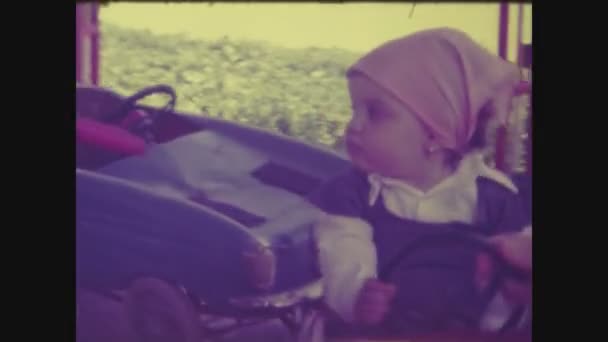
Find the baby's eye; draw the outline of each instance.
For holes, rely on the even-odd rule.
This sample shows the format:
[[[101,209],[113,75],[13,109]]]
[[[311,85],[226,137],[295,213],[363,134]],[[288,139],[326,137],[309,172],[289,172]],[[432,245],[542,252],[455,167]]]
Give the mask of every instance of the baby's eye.
[[[371,120],[380,120],[386,118],[389,114],[380,107],[376,105],[371,105],[367,107],[367,112]]]

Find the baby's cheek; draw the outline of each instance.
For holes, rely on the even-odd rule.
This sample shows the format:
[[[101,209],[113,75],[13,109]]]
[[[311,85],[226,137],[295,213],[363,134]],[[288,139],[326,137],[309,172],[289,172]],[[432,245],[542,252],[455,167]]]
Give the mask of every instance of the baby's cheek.
[[[404,159],[407,155],[406,151],[396,145],[392,144],[384,144],[374,149],[373,156],[374,161],[378,167],[381,167],[387,170],[391,170],[403,164],[404,163]]]

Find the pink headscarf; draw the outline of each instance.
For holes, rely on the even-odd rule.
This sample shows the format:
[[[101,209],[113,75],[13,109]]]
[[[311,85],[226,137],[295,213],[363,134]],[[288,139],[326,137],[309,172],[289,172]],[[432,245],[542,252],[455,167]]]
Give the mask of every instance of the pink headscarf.
[[[439,143],[444,147],[459,151],[464,150],[476,129],[479,112],[491,99],[495,102],[497,119],[502,122],[506,121],[513,90],[520,80],[520,75],[517,66],[502,59],[483,48],[464,33],[453,29],[441,28],[423,31],[398,39],[387,42],[364,56],[349,69],[348,74],[359,72],[364,74],[407,106],[434,134]]]

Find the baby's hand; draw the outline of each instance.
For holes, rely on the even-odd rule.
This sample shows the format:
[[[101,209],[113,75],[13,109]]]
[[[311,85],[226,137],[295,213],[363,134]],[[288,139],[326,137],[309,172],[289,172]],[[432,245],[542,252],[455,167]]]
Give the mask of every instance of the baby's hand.
[[[354,314],[356,322],[367,325],[373,325],[381,322],[390,309],[391,304],[396,292],[396,288],[394,285],[385,283],[375,279],[367,279],[359,293],[355,306],[355,310]]]
[[[505,234],[492,238],[490,242],[494,245],[498,253],[510,264],[520,269],[531,273],[532,269],[532,237],[528,235],[518,234]],[[517,304],[527,304],[531,303],[532,287],[532,283],[524,283],[513,281],[507,281],[503,289],[503,294],[508,301]],[[477,272],[477,283],[480,288],[484,288],[487,284],[494,271],[491,259],[486,255],[480,255],[478,259]]]
[[[491,242],[503,258],[509,263],[516,267],[528,272],[532,272],[532,236],[521,234],[509,234],[507,235],[500,235],[492,239]]]

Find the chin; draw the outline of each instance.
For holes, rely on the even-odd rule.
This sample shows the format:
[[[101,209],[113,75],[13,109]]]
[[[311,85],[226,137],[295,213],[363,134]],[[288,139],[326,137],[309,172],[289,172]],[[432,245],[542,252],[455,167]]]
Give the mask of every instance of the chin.
[[[362,158],[353,158],[351,157],[350,159],[354,167],[358,170],[368,174],[373,173],[377,173],[377,170],[370,165],[367,161]]]
[[[351,162],[355,168],[365,173],[378,173],[382,174],[383,173],[380,167],[371,161],[370,159],[366,158],[366,154],[359,150],[349,150],[348,155]]]

